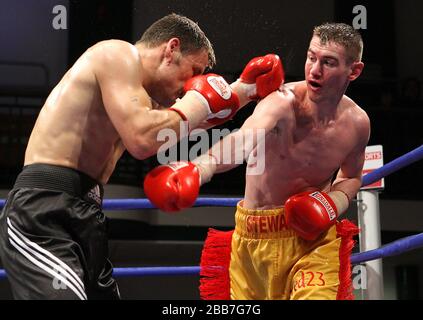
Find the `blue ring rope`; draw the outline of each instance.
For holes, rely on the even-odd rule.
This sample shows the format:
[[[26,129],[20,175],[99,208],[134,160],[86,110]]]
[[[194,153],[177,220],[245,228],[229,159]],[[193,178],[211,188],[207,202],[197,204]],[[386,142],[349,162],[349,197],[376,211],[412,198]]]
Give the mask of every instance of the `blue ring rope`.
[[[394,256],[409,251],[419,248],[423,247],[423,233],[411,236],[397,240],[389,244],[387,244],[377,249],[375,249],[364,252],[351,255],[351,264],[357,264],[368,261],[386,257]]]
[[[380,168],[375,170],[368,174],[363,177],[362,186],[366,186],[371,184],[390,174],[395,172],[409,165],[422,159],[423,157],[423,144],[421,146],[386,164]]]
[[[361,253],[353,254],[351,257],[351,263],[356,264],[385,257],[393,256],[419,248],[423,246],[423,233],[411,236],[397,240],[380,248]],[[174,267],[141,267],[119,268],[114,268],[113,275],[114,277],[119,278],[139,276],[199,276],[201,270],[201,266],[184,266]],[[0,269],[0,280],[6,278],[6,274],[4,270]]]
[[[423,233],[395,241],[380,248],[361,253],[351,255],[351,263],[356,264],[376,259],[395,255],[418,248],[423,247]],[[201,267],[195,266],[193,267],[151,267],[129,268],[115,268],[113,275],[117,277],[150,276],[199,275]],[[423,145],[410,152],[388,163],[382,167],[364,176],[362,185],[365,186],[373,183],[390,174],[423,158]],[[103,205],[103,210],[121,210],[150,209],[155,208],[148,199],[105,199]],[[205,206],[217,206],[234,207],[242,198],[198,198],[194,206],[198,207]],[[6,278],[6,274],[4,270],[0,269],[0,279]],[[0,208],[4,207],[5,201],[3,198],[0,202]]]
[[[382,167],[371,172],[363,177],[362,187],[373,183],[390,174],[399,170],[404,167],[422,159],[423,157],[423,145],[410,152],[388,163]],[[147,199],[105,199],[103,202],[103,210],[128,210],[151,209],[157,208]],[[243,198],[198,198],[193,207],[215,206],[230,207],[234,207]],[[2,199],[0,201],[0,209],[4,206],[6,200]]]
[[[195,275],[199,275],[201,267],[197,266],[180,266],[176,267],[173,266],[169,267],[142,267],[120,268],[114,268],[113,272],[113,276],[123,278],[123,277],[144,276],[174,276]]]

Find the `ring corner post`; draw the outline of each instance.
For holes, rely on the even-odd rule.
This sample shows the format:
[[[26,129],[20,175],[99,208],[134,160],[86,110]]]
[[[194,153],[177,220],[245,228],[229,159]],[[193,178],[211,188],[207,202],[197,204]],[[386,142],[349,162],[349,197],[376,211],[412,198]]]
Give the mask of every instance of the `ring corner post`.
[[[359,242],[360,252],[363,252],[379,248],[381,244],[380,209],[379,208],[379,190],[364,191],[362,190],[357,194],[358,204],[358,222],[360,230]],[[363,293],[363,298],[366,300],[384,300],[383,268],[382,265],[382,259],[378,259],[363,263],[366,269],[366,273],[367,279],[365,287],[362,287]]]

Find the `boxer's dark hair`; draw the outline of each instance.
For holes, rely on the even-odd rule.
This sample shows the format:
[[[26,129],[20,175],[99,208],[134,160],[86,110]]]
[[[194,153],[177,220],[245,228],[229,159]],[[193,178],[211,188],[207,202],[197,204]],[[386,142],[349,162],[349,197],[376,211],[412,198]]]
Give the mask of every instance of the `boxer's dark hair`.
[[[141,38],[137,43],[142,43],[153,48],[173,38],[178,38],[180,41],[181,53],[192,53],[202,49],[205,49],[208,53],[209,63],[208,67],[211,68],[216,64],[216,59],[213,47],[211,43],[199,26],[199,25],[190,19],[184,16],[172,13],[154,22],[143,34]]]
[[[348,56],[347,58],[347,62],[350,63],[358,61],[361,61],[363,50],[363,41],[360,33],[351,26],[347,24],[341,23],[324,23],[324,24],[314,27],[313,36],[319,37],[322,44],[324,45],[329,42],[333,42],[342,45],[346,50]]]

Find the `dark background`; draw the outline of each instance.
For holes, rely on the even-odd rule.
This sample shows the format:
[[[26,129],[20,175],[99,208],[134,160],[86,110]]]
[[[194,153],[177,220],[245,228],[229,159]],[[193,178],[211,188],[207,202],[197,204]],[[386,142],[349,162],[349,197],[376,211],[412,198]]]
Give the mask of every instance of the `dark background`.
[[[350,85],[347,94],[357,102],[369,115],[373,127],[369,145],[382,144],[384,148],[385,163],[423,144],[420,125],[423,107],[419,90],[414,100],[406,99],[402,93],[403,87],[413,79],[420,91],[422,64],[419,54],[422,50],[419,39],[403,48],[397,48],[414,33],[413,22],[416,29],[422,26],[420,21],[407,20],[408,28],[396,20],[408,18],[414,7],[422,9],[420,2],[409,0],[400,5],[393,0],[387,0],[382,3],[371,1],[302,1],[294,3],[286,1],[273,2],[264,0],[260,6],[254,1],[158,1],[75,1],[68,1],[68,30],[55,31],[54,37],[60,37],[60,42],[50,36],[31,32],[42,39],[36,45],[41,47],[45,61],[61,60],[54,66],[37,62],[37,56],[19,58],[20,70],[24,70],[27,65],[44,71],[48,80],[22,84],[8,83],[10,67],[17,67],[9,62],[13,58],[22,54],[13,52],[13,47],[6,49],[6,53],[0,54],[0,68],[7,71],[1,73],[0,90],[1,97],[8,97],[7,103],[0,101],[1,116],[0,137],[0,185],[9,189],[21,167],[26,143],[39,110],[48,93],[64,73],[88,47],[101,40],[113,38],[135,42],[150,24],[165,14],[175,12],[186,15],[199,23],[214,45],[218,61],[214,72],[223,74],[229,82],[236,79],[244,66],[252,57],[272,52],[279,54],[283,60],[288,81],[303,79],[303,64],[311,30],[314,25],[330,20],[351,24],[355,16],[351,10],[357,3],[367,7],[367,30],[361,30],[365,45],[363,60],[366,66],[362,76]],[[387,178],[386,188],[381,196],[391,199],[421,199],[419,185],[423,172],[423,163],[416,163]],[[139,185],[147,171],[156,164],[154,157],[145,161],[136,161],[130,155],[124,154],[110,182]],[[241,166],[231,172],[216,177],[201,190],[206,193],[243,195],[245,166]],[[231,130],[240,127],[252,110],[253,106],[243,109],[234,120],[224,125]],[[39,103],[21,103],[23,97],[38,99]],[[24,79],[32,79],[34,72],[28,74],[23,71]],[[52,19],[53,15],[48,10],[43,18]],[[399,7],[404,11],[400,16],[396,12]],[[32,51],[28,45],[26,52]]]
[[[22,166],[26,144],[38,113],[49,93],[66,71],[87,48],[99,41],[112,38],[135,42],[149,25],[161,17],[172,12],[183,14],[198,22],[214,45],[218,63],[213,72],[223,74],[229,82],[236,80],[244,66],[252,57],[272,52],[282,57],[288,82],[304,79],[303,65],[313,26],[328,21],[351,23],[355,16],[351,9],[357,4],[367,8],[367,30],[360,30],[364,40],[364,55],[365,69],[361,77],[350,85],[347,94],[367,112],[371,120],[372,130],[369,145],[382,144],[386,163],[420,146],[423,141],[422,134],[423,102],[420,94],[423,68],[423,46],[420,35],[423,25],[420,19],[423,5],[419,0],[351,1],[326,0],[268,1],[205,0],[155,1],[140,0],[124,1],[76,1],[32,0],[17,2],[11,0],[3,2],[0,14],[0,104],[0,189],[9,190]],[[121,248],[123,240],[171,240],[202,241],[207,227],[156,226],[114,219],[111,224],[112,248]],[[384,200],[421,200],[421,183],[423,176],[423,162],[417,162],[385,179],[386,188],[379,197]],[[109,183],[140,187],[146,173],[157,164],[155,157],[139,162],[125,152]],[[202,194],[243,196],[245,181],[244,177],[245,165],[216,177],[202,188]],[[138,249],[124,249],[133,260],[114,254],[115,259],[123,265],[139,264],[135,258],[143,259],[152,265],[168,263],[161,258],[171,254],[173,246],[148,251],[142,244]],[[68,29],[54,31],[50,24],[54,16],[51,9],[60,3],[67,8]],[[200,245],[187,245],[178,262],[190,264],[198,260]],[[254,104],[241,110],[234,120],[222,126],[231,129],[239,128],[252,111]],[[383,243],[409,233],[385,233]],[[136,251],[157,253],[137,258]],[[174,292],[170,292],[162,297],[172,297]],[[187,293],[190,298],[197,298],[196,294]]]

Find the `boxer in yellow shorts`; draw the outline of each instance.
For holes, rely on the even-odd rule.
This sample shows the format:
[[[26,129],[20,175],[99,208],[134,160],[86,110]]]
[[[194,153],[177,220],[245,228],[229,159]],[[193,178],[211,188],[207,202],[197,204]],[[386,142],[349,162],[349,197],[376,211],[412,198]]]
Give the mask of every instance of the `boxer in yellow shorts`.
[[[305,80],[286,84],[268,95],[257,104],[253,113],[238,130],[226,136],[202,155],[191,161],[158,167],[146,176],[145,193],[156,206],[165,211],[176,211],[191,207],[199,193],[199,187],[209,181],[214,174],[226,172],[241,164],[240,157],[247,162],[244,201],[238,205],[235,231],[223,233],[213,230],[206,241],[201,261],[201,298],[208,299],[347,299],[352,298],[349,257],[354,242],[351,237],[358,231],[349,221],[337,219],[345,212],[360,188],[366,147],[370,137],[370,121],[365,111],[344,94],[350,83],[359,77],[364,67],[361,60],[363,48],[362,36],[351,26],[340,23],[327,23],[314,28],[305,63]]]
[[[236,226],[234,232],[223,232],[211,229],[203,251],[201,265],[203,269],[200,290],[203,299],[260,300],[300,300],[307,299],[330,300],[351,298],[351,286],[349,272],[350,265],[348,260],[340,262],[340,253],[349,258],[351,246],[351,236],[357,232],[356,228],[345,220],[332,227],[312,242],[304,240],[286,225],[284,207],[265,210],[253,210],[242,208],[242,201],[238,204],[235,216]],[[352,227],[349,233],[339,232],[347,227]],[[347,274],[346,279],[340,284],[343,274]],[[216,269],[216,263],[220,261],[221,269]]]

